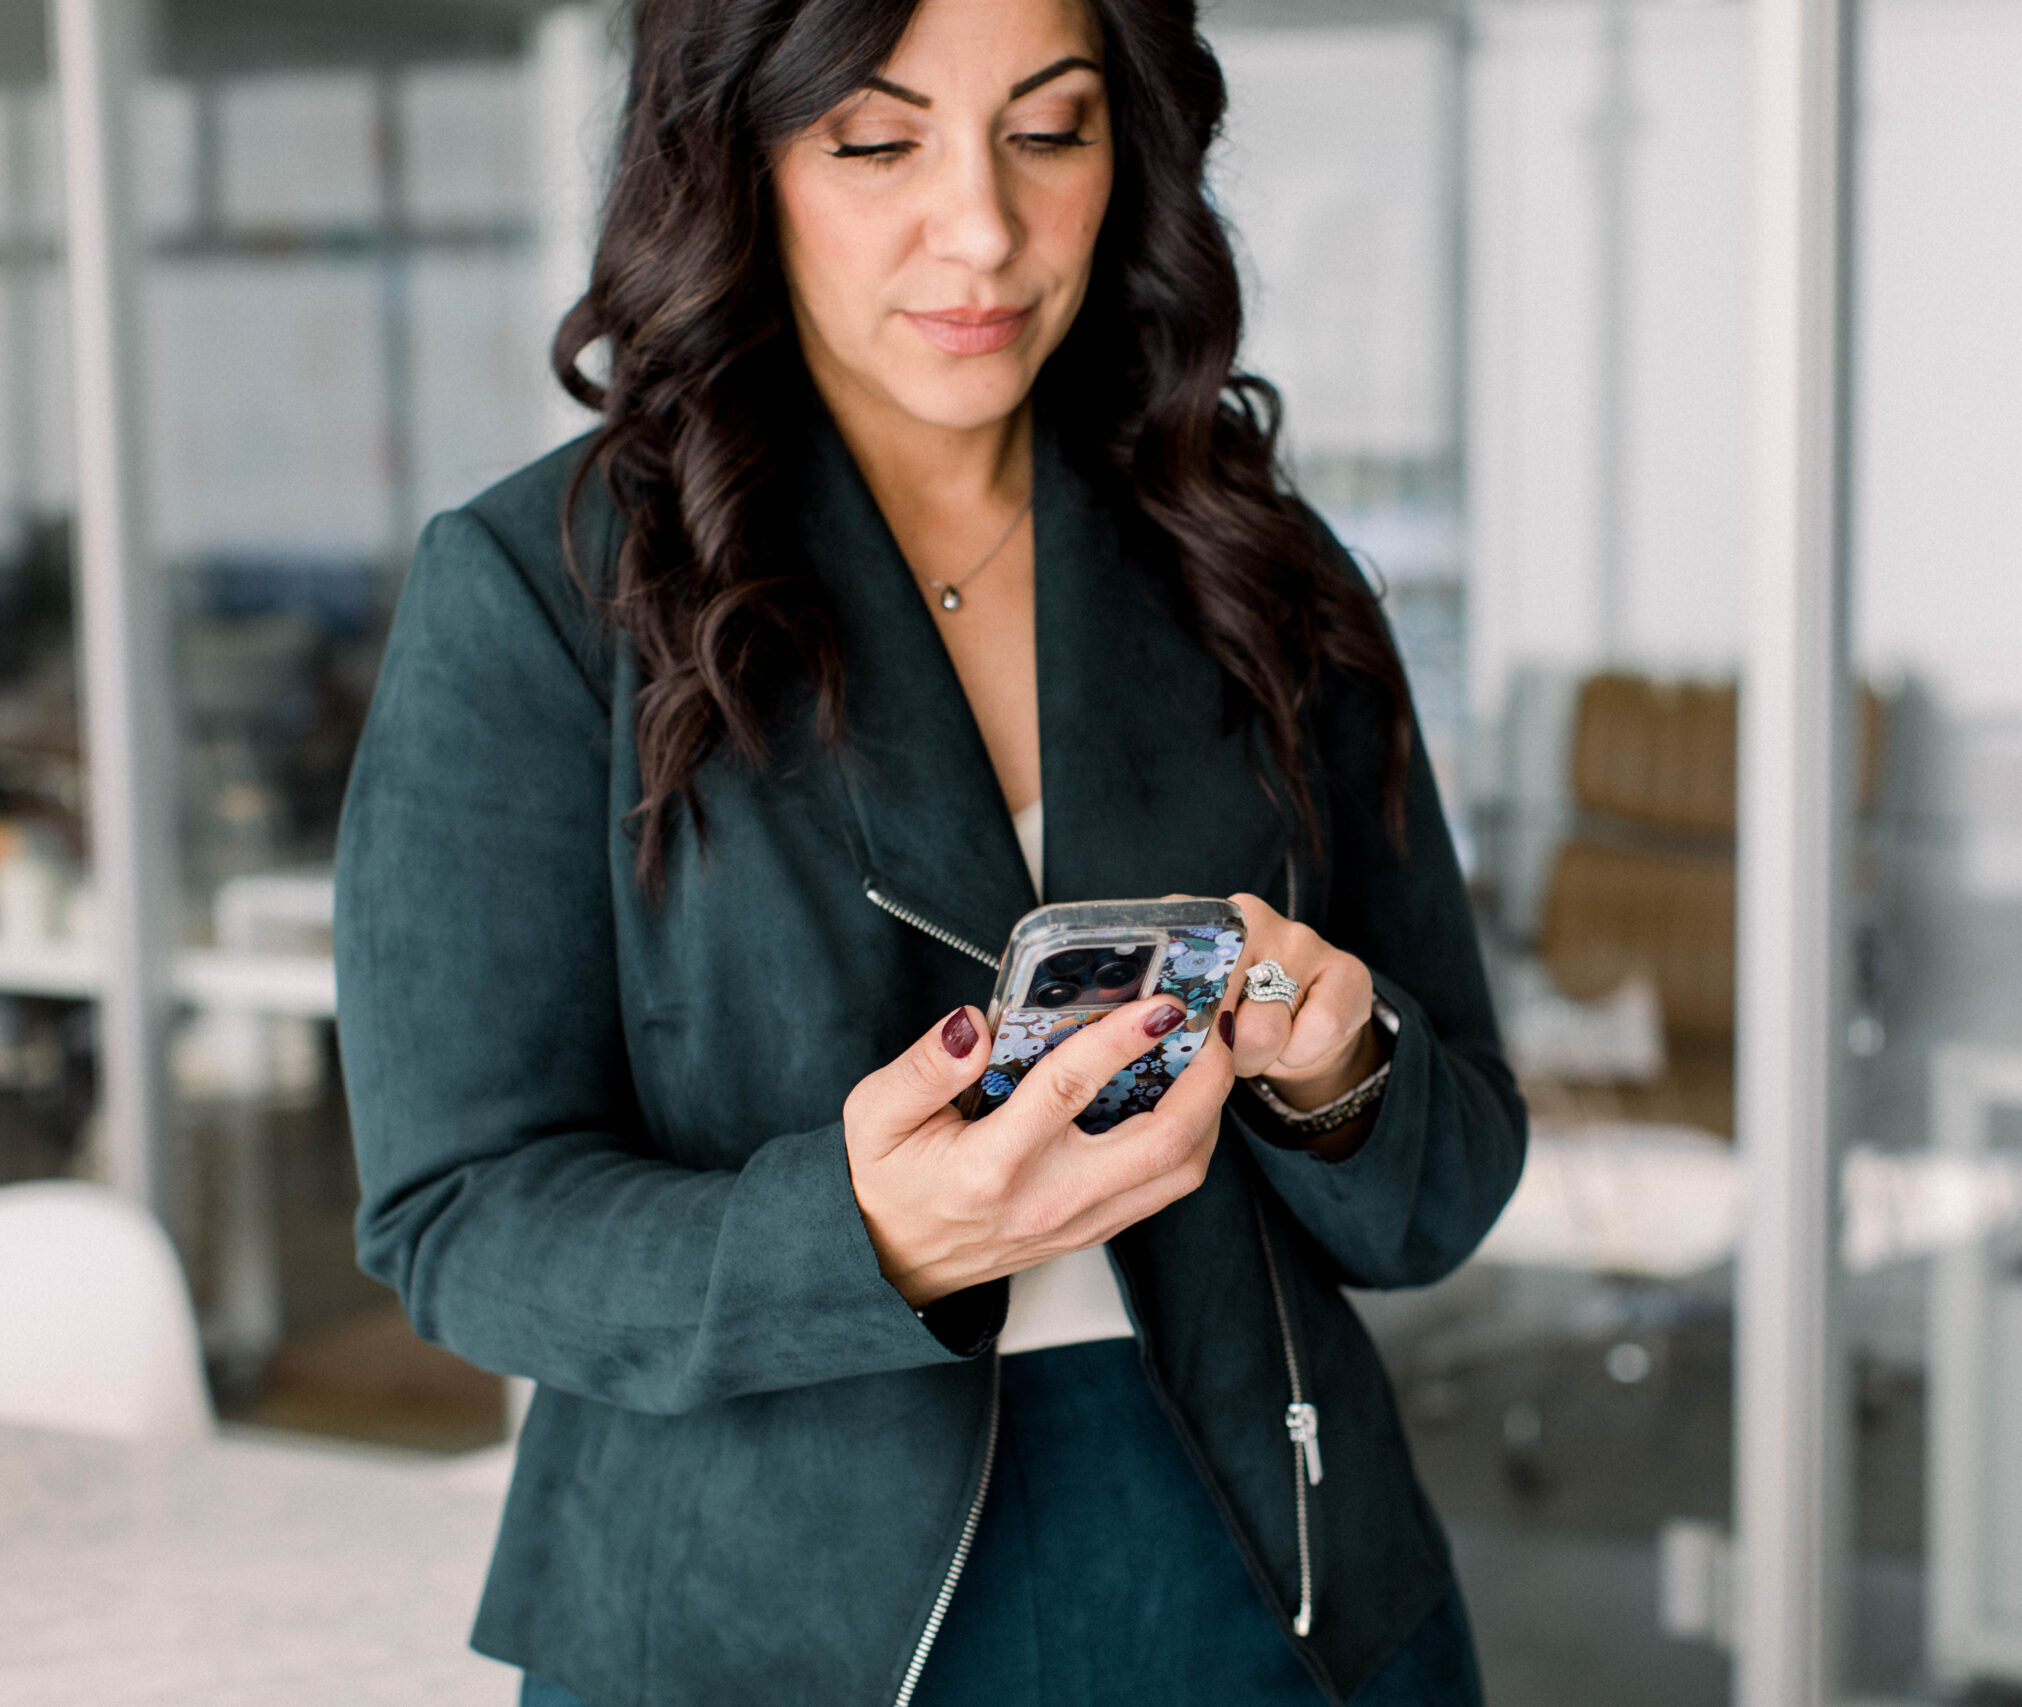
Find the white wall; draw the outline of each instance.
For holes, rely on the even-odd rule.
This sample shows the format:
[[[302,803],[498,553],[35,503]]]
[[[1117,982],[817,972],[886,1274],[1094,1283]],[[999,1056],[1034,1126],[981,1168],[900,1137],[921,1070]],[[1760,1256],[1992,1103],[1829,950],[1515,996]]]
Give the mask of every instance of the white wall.
[[[1865,55],[1863,194],[1859,214],[1860,289],[1857,646],[1869,666],[1932,675],[1951,709],[1973,715],[2022,712],[2022,5],[2013,0],[1885,0],[1874,7]]]
[[[1676,673],[1730,668],[1737,651],[1743,533],[1744,253],[1743,17],[1739,7],[1634,8],[1624,17],[1621,100],[1628,120],[1619,239],[1619,436],[1610,450],[1604,380],[1608,286],[1604,160],[1611,66],[1603,7],[1551,1],[1483,7],[1469,80],[1471,697],[1478,716],[1498,716],[1512,670],[1525,661],[1585,669],[1613,654]],[[1620,561],[1605,562],[1609,472],[1618,479]]]
[[[1230,117],[1212,169],[1217,200],[1236,228],[1248,316],[1243,361],[1280,387],[1287,407],[1287,440],[1297,457],[1416,458],[1445,455],[1453,444],[1450,230],[1454,83],[1450,34],[1429,25],[1364,30],[1220,32],[1214,40],[1230,86]]]
[[[1606,12],[1597,4],[1490,2],[1482,7],[1470,80],[1471,700],[1479,717],[1498,716],[1513,668],[1529,660],[1585,670],[1612,659],[1665,673],[1731,672],[1740,659],[1747,430],[1745,399],[1748,160],[1743,8],[1631,6],[1624,24],[1628,132],[1622,241],[1621,436],[1612,460],[1603,441],[1603,181],[1595,168],[1607,95]],[[2011,0],[1873,0],[1864,62],[1858,345],[1857,613],[1863,667],[1919,672],[1955,710],[2022,712],[2022,6]],[[1605,472],[1619,470],[1618,632],[1606,633]]]

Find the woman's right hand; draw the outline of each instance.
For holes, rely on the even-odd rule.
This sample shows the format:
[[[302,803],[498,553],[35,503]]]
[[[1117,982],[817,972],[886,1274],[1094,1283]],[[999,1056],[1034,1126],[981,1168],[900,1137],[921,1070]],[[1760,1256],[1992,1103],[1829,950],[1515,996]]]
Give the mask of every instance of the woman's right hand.
[[[958,1010],[891,1063],[861,1080],[845,1102],[844,1124],[853,1188],[885,1277],[916,1309],[961,1290],[1097,1244],[1198,1188],[1205,1176],[1233,1075],[1226,1038],[1201,1050],[1152,1111],[1133,1116],[1097,1137],[1072,1124],[1116,1072],[1144,1054],[1185,1015],[1169,997],[1130,1004],[1083,1028],[1039,1061],[1000,1107],[977,1121],[965,1121],[949,1104],[987,1068],[989,1052],[976,1008]]]

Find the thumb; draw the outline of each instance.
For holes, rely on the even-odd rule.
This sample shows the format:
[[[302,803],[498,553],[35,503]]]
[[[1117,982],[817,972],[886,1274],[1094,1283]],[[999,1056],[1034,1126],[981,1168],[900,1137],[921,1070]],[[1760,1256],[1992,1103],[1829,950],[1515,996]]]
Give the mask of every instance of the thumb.
[[[983,1015],[972,1006],[956,1010],[911,1045],[902,1055],[858,1082],[844,1104],[845,1129],[852,1139],[888,1150],[907,1138],[980,1077],[988,1063],[989,1050],[983,1045]]]

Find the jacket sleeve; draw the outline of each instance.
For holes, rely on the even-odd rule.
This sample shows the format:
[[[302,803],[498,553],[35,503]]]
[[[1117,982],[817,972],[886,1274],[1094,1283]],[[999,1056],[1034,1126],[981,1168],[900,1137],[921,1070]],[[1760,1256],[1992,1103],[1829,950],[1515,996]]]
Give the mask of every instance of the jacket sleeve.
[[[1388,1085],[1375,1123],[1359,1151],[1333,1163],[1288,1146],[1297,1142],[1254,1095],[1239,1087],[1230,1109],[1270,1185],[1356,1288],[1423,1286],[1445,1276],[1472,1254],[1514,1191],[1526,1155],[1527,1117],[1499,1041],[1469,903],[1423,748],[1415,730],[1406,799],[1406,853],[1399,855],[1383,826],[1370,720],[1342,708],[1327,759],[1333,782],[1334,874],[1324,920],[1312,921],[1333,944],[1365,960],[1379,992],[1402,1016]]]
[[[643,1136],[623,1041],[612,895],[609,704],[580,640],[586,625],[557,568],[544,584],[515,563],[481,518],[466,510],[436,519],[424,535],[398,614],[347,798],[338,856],[339,1027],[363,1197],[357,1228],[361,1266],[396,1289],[419,1334],[479,1364],[640,1411],[671,1413],[735,1396],[958,1358],[883,1278],[853,1195],[840,1123],[764,1138],[736,1171],[686,1171],[655,1152]]]

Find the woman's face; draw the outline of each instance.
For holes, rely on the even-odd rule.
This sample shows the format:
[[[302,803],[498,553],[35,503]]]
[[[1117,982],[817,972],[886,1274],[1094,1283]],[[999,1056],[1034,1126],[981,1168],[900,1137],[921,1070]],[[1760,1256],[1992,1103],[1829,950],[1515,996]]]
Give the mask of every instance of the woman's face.
[[[776,153],[776,216],[786,279],[806,359],[821,389],[943,428],[970,429],[1001,421],[1022,405],[1046,359],[1067,334],[1084,296],[1112,181],[1113,155],[1097,30],[1083,0],[924,0],[897,50],[869,86]]]

